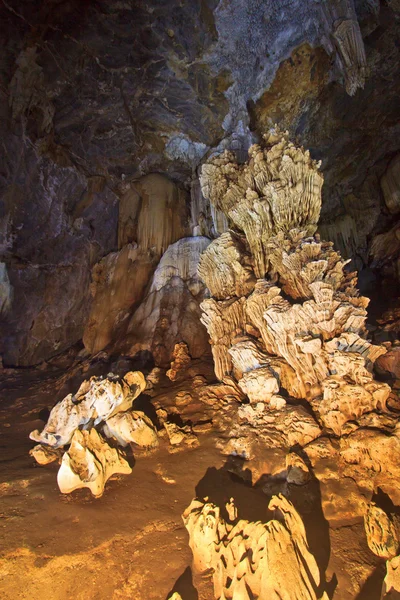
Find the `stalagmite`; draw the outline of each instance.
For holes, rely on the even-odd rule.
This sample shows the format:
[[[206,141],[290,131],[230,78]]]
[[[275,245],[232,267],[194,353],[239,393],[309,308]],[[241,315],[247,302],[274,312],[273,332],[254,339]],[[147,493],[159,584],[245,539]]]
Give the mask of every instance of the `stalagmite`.
[[[268,600],[284,598],[288,600],[327,598],[326,593],[321,588],[321,576],[315,559],[309,549],[304,525],[299,515],[290,502],[283,495],[273,496],[269,504],[269,509],[280,513],[281,520],[274,519],[265,523],[239,520],[232,498],[229,507],[230,523],[221,518],[219,507],[206,501],[194,500],[183,514],[183,520],[189,535],[189,542],[193,555],[193,571],[197,577],[211,570],[214,589],[214,597],[219,600],[237,599],[246,600],[253,598]]]
[[[62,493],[69,493],[77,489],[88,488],[96,498],[103,494],[106,481],[114,474],[129,474],[132,470],[127,462],[118,450],[110,447],[102,438],[94,428],[89,431],[82,431],[76,430],[73,436],[69,450],[64,454],[57,477],[57,482]]]
[[[249,162],[241,167],[236,163],[233,154],[226,151],[203,166],[200,179],[203,194],[210,200],[211,204],[223,211],[240,230],[244,231],[254,260],[254,269],[257,277],[264,277],[267,270],[265,242],[272,236],[281,231],[289,231],[297,227],[304,228],[309,235],[316,231],[321,203],[321,190],[323,179],[319,172],[317,163],[311,159],[309,153],[289,142],[287,133],[273,132],[264,136],[265,146],[253,145],[249,151]]]
[[[360,296],[356,287],[356,274],[346,271],[346,263],[328,241],[323,243],[315,232],[320,212],[322,177],[318,171],[319,165],[309,157],[309,153],[289,143],[287,134],[274,131],[264,137],[264,145],[250,147],[248,162],[242,165],[235,163],[233,155],[226,152],[203,166],[200,180],[203,193],[216,206],[225,212],[238,229],[245,233],[245,239],[238,233],[228,232],[210,244],[200,260],[199,273],[213,296],[202,303],[202,320],[210,335],[216,375],[221,381],[233,377],[252,404],[263,403],[273,410],[282,409],[285,405],[281,389],[293,398],[308,400],[321,425],[340,436],[347,422],[357,420],[370,411],[385,411],[390,389],[388,385],[374,380],[372,370],[375,360],[387,351],[384,347],[374,345],[367,341],[365,324],[368,299]]]
[[[130,371],[121,378],[110,374],[105,378],[93,377],[83,382],[75,395],[69,394],[52,409],[47,423],[41,433],[37,430],[30,434],[30,439],[41,442],[29,452],[39,464],[44,465],[60,459],[63,447],[70,445],[62,457],[57,479],[62,494],[84,487],[88,488],[96,498],[102,495],[106,481],[115,473],[126,474],[131,473],[131,468],[120,452],[108,444],[94,427],[101,425],[106,436],[115,440],[124,447],[131,443],[146,448],[153,448],[159,444],[156,429],[148,417],[140,411],[131,411],[132,403],[146,389],[146,380],[140,371]]]
[[[207,334],[200,322],[200,303],[206,295],[206,289],[197,273],[198,262],[201,254],[208,247],[210,240],[205,237],[182,238],[170,246],[163,256],[156,270],[145,298],[130,320],[126,335],[121,345],[124,352],[132,356],[141,351],[151,351],[157,366],[168,366],[171,360],[175,343],[186,342],[192,357],[196,358],[209,352]]]
[[[186,367],[190,364],[191,360],[187,344],[183,342],[181,342],[177,344],[176,343],[173,352],[173,360],[170,368],[166,373],[167,377],[172,381],[178,380],[184,371]]]

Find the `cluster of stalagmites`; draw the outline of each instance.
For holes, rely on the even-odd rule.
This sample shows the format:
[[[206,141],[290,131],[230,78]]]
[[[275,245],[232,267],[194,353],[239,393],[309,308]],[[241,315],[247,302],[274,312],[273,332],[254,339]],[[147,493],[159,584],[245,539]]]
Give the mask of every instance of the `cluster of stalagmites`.
[[[107,438],[124,447],[130,444],[148,448],[155,447],[158,443],[157,433],[151,421],[143,412],[131,410],[133,402],[147,386],[142,372],[127,372],[123,378],[109,374],[106,378],[93,377],[83,382],[76,394],[69,394],[52,409],[48,420],[42,432],[35,430],[30,434],[30,438],[39,443],[31,450],[31,454],[42,466],[60,458],[61,464],[57,478],[61,493],[69,493],[76,489],[87,487],[96,498],[102,495],[106,481],[114,474],[128,474],[132,472],[123,452],[108,443]],[[68,447],[61,458],[62,450]]]
[[[220,507],[206,501],[193,500],[182,516],[189,535],[189,543],[193,553],[193,571],[198,583],[203,575],[211,572],[215,599],[222,600],[234,599],[249,600],[253,598],[272,599],[284,598],[288,600],[302,599],[313,600],[327,597],[322,588],[320,572],[315,559],[308,546],[304,525],[293,505],[283,495],[271,497],[269,509],[279,514],[280,520],[276,518],[264,523],[239,519],[233,498],[226,504],[227,520],[222,519]],[[201,582],[198,586],[201,593]],[[204,598],[211,596],[204,594]]]
[[[251,403],[239,409],[239,420],[257,428],[257,439],[274,446],[280,436],[283,447],[298,444],[303,446],[320,436],[323,429],[338,436],[347,436],[360,426],[378,428],[391,390],[388,385],[375,380],[372,371],[375,360],[387,351],[384,347],[374,345],[367,340],[365,324],[368,299],[360,296],[356,287],[356,274],[346,271],[346,263],[330,242],[323,242],[315,232],[320,214],[322,177],[318,171],[319,165],[311,159],[309,153],[289,142],[287,134],[275,132],[264,137],[264,144],[250,147],[248,163],[238,165],[231,153],[226,152],[203,166],[201,181],[203,194],[229,217],[232,229],[210,244],[200,259],[199,273],[213,296],[202,302],[202,321],[207,328],[211,341],[216,375],[222,381],[235,381]],[[251,458],[251,444],[246,445],[239,426],[230,431],[230,451]],[[298,401],[306,399],[313,410],[308,412]]]

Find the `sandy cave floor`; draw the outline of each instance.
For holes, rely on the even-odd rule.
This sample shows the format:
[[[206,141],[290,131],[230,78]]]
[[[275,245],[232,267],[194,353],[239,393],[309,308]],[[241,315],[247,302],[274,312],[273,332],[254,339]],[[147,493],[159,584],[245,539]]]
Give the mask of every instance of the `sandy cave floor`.
[[[253,520],[266,520],[272,517],[267,508],[269,498],[260,487],[252,487],[229,470],[229,461],[215,448],[216,434],[210,432],[199,436],[200,446],[172,453],[166,439],[162,439],[159,448],[151,453],[135,452],[132,475],[113,477],[108,483],[103,497],[95,500],[88,490],[79,490],[65,497],[59,492],[56,480],[57,463],[40,468],[28,454],[33,444],[27,437],[32,430],[42,426],[47,417],[47,410],[76,384],[76,379],[63,377],[60,384],[60,372],[27,371],[3,378],[0,408],[0,516],[1,538],[0,571],[0,598],[4,600],[48,598],[52,600],[82,599],[105,600],[167,600],[171,591],[179,591],[185,600],[195,600],[198,596],[192,582],[190,548],[181,515],[194,496],[208,497],[221,506],[233,495],[241,517]],[[334,600],[378,600],[385,571],[384,563],[368,550],[362,519],[356,517],[353,522],[328,524],[322,512],[318,484],[290,487],[290,498],[303,517],[310,546],[326,576]]]

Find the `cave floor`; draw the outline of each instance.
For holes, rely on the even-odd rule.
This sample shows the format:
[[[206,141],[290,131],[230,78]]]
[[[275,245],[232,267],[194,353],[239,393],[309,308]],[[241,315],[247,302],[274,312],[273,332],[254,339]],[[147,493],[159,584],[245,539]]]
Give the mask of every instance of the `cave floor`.
[[[27,437],[32,430],[43,425],[47,408],[65,394],[67,378],[59,374],[29,370],[3,379],[0,407],[1,454],[0,463],[0,514],[1,538],[0,571],[0,597],[4,600],[24,599],[37,600],[47,597],[53,600],[83,599],[104,600],[108,599],[167,600],[172,590],[180,592],[184,600],[199,598],[192,582],[190,549],[181,514],[195,496],[208,497],[221,506],[233,495],[241,517],[253,520],[265,520],[272,517],[267,508],[269,499],[260,487],[252,487],[230,471],[227,459],[215,448],[216,434],[211,432],[199,436],[200,446],[173,452],[166,439],[162,439],[159,448],[151,453],[135,453],[133,472],[128,476],[114,476],[107,484],[104,495],[95,500],[88,490],[79,490],[69,495],[59,493],[56,479],[57,463],[40,468],[28,454],[33,444]],[[368,550],[362,519],[344,523],[325,521],[318,495],[306,486],[291,486],[291,501],[301,509],[310,545],[326,575],[331,596],[336,600],[372,600],[380,597],[380,590],[385,571],[384,561],[377,558]]]

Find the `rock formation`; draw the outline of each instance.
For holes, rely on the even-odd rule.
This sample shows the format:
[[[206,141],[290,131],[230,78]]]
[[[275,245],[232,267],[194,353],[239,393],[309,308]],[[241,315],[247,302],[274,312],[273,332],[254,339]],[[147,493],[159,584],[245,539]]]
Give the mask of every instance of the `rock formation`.
[[[213,296],[202,303],[202,320],[209,332],[217,377],[222,381],[233,376],[252,404],[265,403],[273,410],[282,408],[286,403],[280,391],[296,399],[307,399],[323,427],[337,435],[341,434],[346,423],[374,410],[385,410],[385,404],[390,392],[389,386],[374,380],[372,370],[375,360],[387,350],[382,346],[375,346],[366,339],[365,319],[368,299],[359,296],[356,286],[356,275],[345,270],[346,264],[328,242],[322,242],[318,235],[312,236],[317,226],[321,204],[322,177],[317,170],[319,166],[308,153],[290,143],[287,135],[276,131],[264,137],[264,145],[250,148],[248,162],[239,166],[230,153],[212,159],[203,167],[201,178],[203,193],[212,203],[226,213],[237,228],[245,233],[245,238],[238,233],[226,233],[210,244],[200,261],[199,272]]]
[[[219,600],[239,598],[245,600],[256,598],[262,600],[283,598],[292,599],[303,598],[308,600],[327,597],[321,585],[321,576],[315,559],[309,549],[304,525],[299,515],[291,503],[283,495],[272,497],[269,503],[269,510],[278,512],[280,520],[274,519],[265,523],[248,521],[238,519],[232,498],[227,510],[230,519],[226,522],[221,516],[221,508],[206,501],[194,500],[183,514],[183,520],[189,535],[189,542],[193,555],[193,570],[197,577],[211,571],[215,598]]]
[[[103,494],[106,481],[114,474],[130,474],[132,470],[127,461],[123,458],[118,450],[109,446],[93,427],[90,431],[84,431],[76,430],[72,438],[70,447],[63,455],[60,468],[57,475],[57,482],[62,493],[68,493],[81,488],[88,488],[96,499]]]
[[[91,289],[92,300],[90,313],[83,337],[84,346],[91,354],[95,354],[117,340],[124,332],[133,313],[143,299],[153,273],[161,257],[168,247],[188,233],[186,207],[186,195],[183,189],[161,174],[150,174],[130,184],[120,199],[118,229],[118,251],[109,254],[93,267]]]
[[[397,154],[390,162],[385,173],[384,174],[381,179],[381,187],[384,197],[386,206],[391,214],[396,214],[400,212],[400,154]]]
[[[200,304],[206,294],[206,290],[197,273],[197,269],[200,256],[210,243],[209,239],[205,237],[182,238],[169,247],[162,258],[154,274],[145,298],[133,315],[121,342],[121,347],[124,352],[132,356],[141,351],[150,351],[157,366],[168,366],[171,360],[175,344],[182,342],[186,343],[191,356],[196,358],[210,352],[206,331],[200,322]]]
[[[116,414],[130,409],[134,400],[146,388],[146,380],[141,372],[129,372],[121,380],[116,377],[99,378],[93,377],[88,381],[84,381],[75,395],[69,394],[52,409],[47,424],[42,432],[35,431],[30,434],[30,438],[35,441],[46,444],[54,448],[58,448],[69,444],[75,431],[80,427],[85,427],[92,423],[96,425],[107,420]]]
[[[29,452],[39,464],[44,465],[61,458],[61,449],[69,445],[62,457],[57,479],[61,493],[69,493],[76,489],[87,487],[96,498],[103,494],[106,481],[115,473],[128,474],[132,471],[123,455],[118,449],[111,447],[94,427],[102,427],[104,434],[125,448],[129,443],[146,448],[154,448],[158,443],[157,433],[150,419],[140,411],[130,411],[133,401],[146,389],[146,380],[141,372],[127,372],[122,379],[109,374],[106,378],[91,377],[88,381],[83,382],[76,394],[69,394],[52,409],[47,423],[42,432],[35,430],[29,435],[32,440],[40,443]]]

